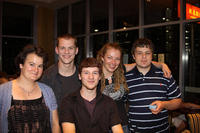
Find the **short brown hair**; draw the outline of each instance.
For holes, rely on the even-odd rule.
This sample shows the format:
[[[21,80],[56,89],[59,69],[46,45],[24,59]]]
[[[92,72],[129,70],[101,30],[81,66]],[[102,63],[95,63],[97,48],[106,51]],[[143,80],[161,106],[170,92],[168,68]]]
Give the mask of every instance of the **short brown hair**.
[[[17,68],[17,71],[20,71],[19,65],[22,64],[24,65],[26,59],[28,55],[33,53],[42,58],[43,59],[43,63],[44,69],[46,68],[48,60],[48,55],[44,50],[43,48],[37,46],[32,44],[27,44],[29,45],[26,45],[20,53],[16,56],[15,60],[15,64]]]
[[[137,47],[146,47],[151,49],[152,53],[154,52],[154,45],[151,40],[150,40],[146,38],[140,38],[133,43],[131,52],[133,55]]]
[[[58,48],[59,40],[60,38],[61,40],[61,38],[66,40],[73,39],[75,43],[76,48],[77,46],[77,38],[71,34],[67,33],[65,34],[64,34],[58,37],[57,40],[57,46]]]
[[[100,76],[102,72],[102,67],[100,63],[94,58],[89,57],[89,58],[84,59],[81,63],[79,67],[79,74],[81,74],[83,68],[92,67],[96,67],[100,70],[99,71]]]

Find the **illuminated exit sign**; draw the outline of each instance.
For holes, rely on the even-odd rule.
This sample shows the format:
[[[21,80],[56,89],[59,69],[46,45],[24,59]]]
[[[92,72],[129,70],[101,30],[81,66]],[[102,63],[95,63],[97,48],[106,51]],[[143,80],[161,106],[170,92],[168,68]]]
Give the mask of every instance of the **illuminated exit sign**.
[[[200,8],[196,6],[192,5],[188,3],[186,3],[186,19],[195,19],[200,18]],[[178,2],[178,17],[180,17],[180,0]],[[198,23],[200,23],[199,21]]]

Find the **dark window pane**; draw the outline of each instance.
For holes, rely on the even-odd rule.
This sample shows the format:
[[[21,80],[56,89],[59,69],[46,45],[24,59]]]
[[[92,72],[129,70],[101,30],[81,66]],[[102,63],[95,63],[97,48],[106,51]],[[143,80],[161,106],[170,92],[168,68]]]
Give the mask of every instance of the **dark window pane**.
[[[114,42],[118,42],[120,45],[122,49],[123,53],[123,63],[125,64],[134,62],[133,61],[133,60],[131,52],[132,45],[135,40],[138,39],[138,30],[132,30],[134,31],[130,31],[118,32],[114,33]]]
[[[4,37],[3,39],[2,48],[2,61],[3,71],[6,72],[6,73],[11,75],[16,73],[16,69],[15,65],[14,60],[17,54],[22,50],[25,45],[30,44],[33,42],[32,39],[26,39],[12,38],[8,38]]]
[[[65,8],[58,9],[57,12],[57,36],[59,36],[63,34],[68,33],[68,7],[63,7]]]
[[[86,49],[85,45],[86,47],[85,41],[85,37],[79,37],[78,39],[77,37],[77,42],[79,50],[78,55],[76,57],[76,63],[79,64],[80,64],[81,61],[85,58],[86,58]]]
[[[3,2],[3,34],[6,35],[11,35],[28,36],[32,36],[33,34],[33,14],[34,8],[31,6],[23,5],[19,4],[9,3],[5,2],[4,4]]]
[[[185,29],[185,53],[184,57],[185,65],[185,73],[184,71],[185,77],[185,82],[184,80],[185,86],[185,99],[188,100],[192,98],[199,98],[200,94],[200,82],[199,78],[200,72],[200,51],[199,53],[200,47],[200,40],[199,36],[200,30],[200,22],[192,22],[194,23],[190,23],[186,24]]]
[[[86,27],[85,23],[86,19],[84,18],[86,18],[85,11],[85,1],[83,1],[72,5],[72,34],[76,35],[79,34],[84,34],[85,32],[85,25]]]
[[[177,8],[178,0],[145,0],[144,11],[144,23],[147,24],[158,23],[172,21],[178,20],[178,13]]]
[[[96,32],[108,30],[108,0],[90,0],[90,31],[92,32]]]
[[[173,25],[171,26],[166,26],[153,28],[145,29],[145,37],[149,39],[153,42],[155,46],[154,53],[154,59],[155,61],[164,62],[168,65],[172,72],[173,77],[174,77],[178,84],[179,78],[179,48],[180,50],[179,41],[179,25]]]
[[[114,29],[137,26],[139,22],[139,1],[137,0],[114,0]]]
[[[96,57],[97,53],[101,48],[104,44],[108,42],[108,34],[103,34],[101,35],[97,35],[91,36],[90,41],[90,56]]]

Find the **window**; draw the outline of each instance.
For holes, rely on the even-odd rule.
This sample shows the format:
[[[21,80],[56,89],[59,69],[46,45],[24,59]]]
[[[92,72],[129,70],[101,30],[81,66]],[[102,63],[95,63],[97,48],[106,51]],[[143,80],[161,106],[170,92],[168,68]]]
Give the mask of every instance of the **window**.
[[[114,33],[114,41],[117,42],[118,42],[122,49],[123,53],[123,63],[125,64],[134,62],[132,57],[131,50],[133,42],[138,39],[138,30],[134,30],[132,31],[126,31],[118,32]]]
[[[25,45],[33,43],[33,20],[34,8],[31,6],[5,2],[3,4],[3,20],[2,24],[3,30],[2,35],[3,33],[2,44],[2,71],[3,71],[10,75],[15,74],[16,72],[14,60],[16,56],[22,49]]]
[[[9,35],[26,36],[32,36],[33,34],[33,14],[34,8],[32,6],[22,5],[12,3],[8,3],[6,2],[4,3],[3,4],[3,35]]]
[[[91,50],[92,54],[89,55],[92,55],[96,58],[97,53],[101,48],[104,44],[108,42],[108,34],[100,34],[102,35],[97,35],[91,36],[90,41],[90,52]]]
[[[179,48],[180,50],[179,41],[179,25],[167,25],[169,26],[164,26],[160,27],[152,28],[145,29],[144,34],[145,32],[145,37],[153,41],[155,47],[154,50],[154,59],[155,61],[164,62],[168,65],[172,72],[173,76],[177,82],[178,84],[179,80]]]
[[[199,53],[200,47],[200,40],[199,36],[200,30],[200,22],[193,22],[191,23],[187,23],[185,26],[185,56],[184,54],[185,68],[184,76],[185,78],[185,99],[197,98],[200,93],[200,82],[199,78],[200,72],[200,51]]]
[[[83,2],[79,2],[72,5],[72,33],[73,35],[84,34],[85,32],[86,21],[85,17],[86,19],[85,10],[85,1],[81,1]]]
[[[78,49],[79,47],[78,54],[76,57],[76,63],[80,64],[79,63],[85,58],[86,58],[86,50],[85,37],[78,37],[77,39]]]
[[[63,34],[68,33],[68,7],[63,7],[65,8],[58,9],[57,12],[57,36],[59,36]]]
[[[108,30],[108,0],[90,0],[90,31],[91,33],[103,31]]]
[[[146,24],[161,23],[165,22],[174,21],[180,19],[178,18],[177,3],[178,3],[177,0],[145,0],[144,11],[144,23]]]
[[[16,73],[15,58],[23,48],[24,46],[28,44],[33,44],[32,39],[15,38],[3,37],[2,50],[2,60],[3,64],[2,62],[3,71],[7,73],[9,75],[15,74]]]
[[[137,0],[114,0],[114,29],[118,29],[131,27],[136,26],[139,24],[139,1]]]

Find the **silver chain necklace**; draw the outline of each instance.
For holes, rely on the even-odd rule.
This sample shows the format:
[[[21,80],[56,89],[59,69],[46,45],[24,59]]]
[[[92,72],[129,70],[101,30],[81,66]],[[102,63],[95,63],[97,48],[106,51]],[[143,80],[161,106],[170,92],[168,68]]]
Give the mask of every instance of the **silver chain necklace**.
[[[34,88],[29,91],[26,89],[18,85],[18,87],[22,89],[25,93],[27,93],[28,96],[30,96],[34,91],[37,87],[36,85],[33,87]]]

